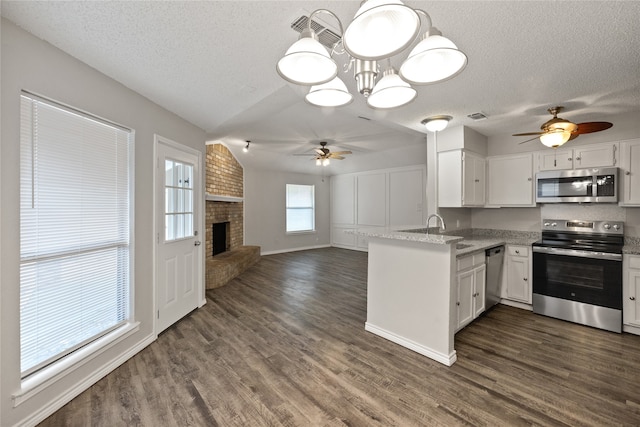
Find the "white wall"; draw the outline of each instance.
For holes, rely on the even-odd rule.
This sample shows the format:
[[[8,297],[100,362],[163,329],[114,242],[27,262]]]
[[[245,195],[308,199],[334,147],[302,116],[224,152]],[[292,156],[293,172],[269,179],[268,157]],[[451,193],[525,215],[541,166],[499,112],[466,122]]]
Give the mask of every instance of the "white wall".
[[[155,338],[153,330],[153,199],[153,137],[155,133],[197,149],[204,154],[205,132],[45,42],[30,35],[3,18],[2,23],[1,104],[1,197],[0,228],[2,232],[0,268],[1,309],[2,313],[0,355],[2,362],[0,369],[0,425],[32,424],[47,416],[86,387],[88,378],[96,380],[123,361],[122,355],[133,354]],[[134,273],[135,291],[135,319],[141,323],[138,331],[18,406],[13,408],[12,393],[20,391],[19,328],[19,108],[21,89],[25,89],[135,129],[135,269]]]
[[[329,246],[330,240],[329,215],[330,209],[330,179],[315,175],[311,175],[260,170],[244,170],[244,218],[245,222],[244,237],[245,245],[257,245],[261,247],[261,253],[265,254]],[[286,234],[286,184],[315,185],[316,233],[291,234]]]

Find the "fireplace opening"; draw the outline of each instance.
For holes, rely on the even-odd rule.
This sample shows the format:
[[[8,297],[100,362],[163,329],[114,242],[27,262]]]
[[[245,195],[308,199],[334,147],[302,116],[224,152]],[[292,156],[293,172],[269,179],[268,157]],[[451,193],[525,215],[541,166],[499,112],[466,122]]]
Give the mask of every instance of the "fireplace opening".
[[[230,230],[229,232],[230,222],[222,222],[218,223],[212,223],[212,235],[213,251],[212,255],[214,256],[225,251],[229,250],[230,242],[229,236]]]

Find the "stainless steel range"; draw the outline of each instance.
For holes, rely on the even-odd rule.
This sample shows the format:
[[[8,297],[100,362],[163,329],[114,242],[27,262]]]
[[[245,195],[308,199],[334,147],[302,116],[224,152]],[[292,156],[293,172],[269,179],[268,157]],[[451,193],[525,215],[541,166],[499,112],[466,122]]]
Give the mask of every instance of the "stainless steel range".
[[[622,250],[624,239],[623,222],[607,221],[551,220],[543,220],[542,239],[533,244],[533,312],[620,333],[622,328]]]

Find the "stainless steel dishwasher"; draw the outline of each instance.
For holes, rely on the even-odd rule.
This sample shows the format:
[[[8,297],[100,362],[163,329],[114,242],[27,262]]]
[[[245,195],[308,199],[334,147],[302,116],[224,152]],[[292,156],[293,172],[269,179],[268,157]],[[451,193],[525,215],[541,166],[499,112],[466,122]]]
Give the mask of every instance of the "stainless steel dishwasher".
[[[497,304],[500,300],[500,286],[502,275],[502,270],[504,258],[505,246],[498,246],[486,250],[486,279],[485,302],[485,311]]]

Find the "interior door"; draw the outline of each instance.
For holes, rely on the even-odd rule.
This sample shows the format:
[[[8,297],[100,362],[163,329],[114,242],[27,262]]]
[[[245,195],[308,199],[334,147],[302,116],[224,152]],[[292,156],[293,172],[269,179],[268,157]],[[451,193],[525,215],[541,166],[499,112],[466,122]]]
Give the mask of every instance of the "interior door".
[[[156,333],[159,333],[199,306],[202,283],[202,251],[199,229],[201,210],[199,206],[200,184],[200,156],[187,147],[181,148],[178,144],[166,142],[157,138],[156,183],[156,246],[156,304],[157,310]]]

